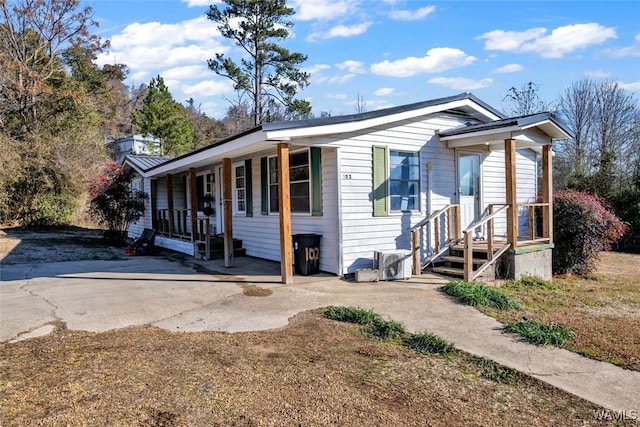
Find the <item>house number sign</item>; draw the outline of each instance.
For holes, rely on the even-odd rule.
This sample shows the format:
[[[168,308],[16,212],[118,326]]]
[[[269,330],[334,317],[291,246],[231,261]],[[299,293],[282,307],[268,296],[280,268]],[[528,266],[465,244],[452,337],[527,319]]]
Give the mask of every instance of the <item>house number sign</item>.
[[[306,262],[312,261],[315,265],[319,262],[320,252],[318,247],[314,248],[306,247],[305,250]]]
[[[343,173],[343,179],[348,180],[352,179],[352,175],[350,174],[345,173],[344,175]]]

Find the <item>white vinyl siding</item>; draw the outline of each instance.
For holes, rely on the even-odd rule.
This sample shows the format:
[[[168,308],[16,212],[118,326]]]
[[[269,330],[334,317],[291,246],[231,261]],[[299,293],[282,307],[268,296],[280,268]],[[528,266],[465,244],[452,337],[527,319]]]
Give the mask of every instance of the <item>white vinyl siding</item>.
[[[491,204],[506,204],[505,151],[496,149],[486,155],[482,163],[482,172],[483,210]],[[536,155],[531,149],[516,150],[516,171],[517,203],[533,203],[536,199],[537,176]],[[524,235],[528,234],[528,211],[520,208],[519,215],[519,234]],[[506,236],[506,215],[500,215],[495,222],[495,234],[501,236]]]
[[[461,121],[455,118],[430,116],[422,120],[399,123],[392,126],[375,129],[370,129],[368,133],[356,133],[326,143],[340,147],[339,156],[341,187],[341,226],[343,263],[342,274],[354,273],[358,268],[372,268],[373,251],[389,251],[399,249],[411,249],[409,228],[426,216],[429,199],[423,195],[431,197],[431,212],[455,201],[455,166],[453,150],[448,149],[436,136],[436,131],[447,129],[461,125]],[[391,212],[386,216],[374,216],[373,207],[373,175],[372,171],[374,146],[385,146],[389,150],[417,152],[420,166],[420,192],[419,211],[407,212]],[[425,166],[427,161],[432,163],[432,171],[428,173]],[[422,239],[426,246],[428,236],[423,232]]]
[[[322,216],[300,215],[291,215],[292,234],[303,234],[312,233],[321,235],[319,270],[340,275],[339,267],[338,234],[338,202],[336,150],[332,148],[323,148],[321,152],[322,200]],[[247,255],[280,262],[279,214],[272,215],[255,215],[251,217],[238,216],[233,219],[234,238],[243,240],[243,246],[247,251]],[[253,195],[252,199],[254,212],[260,212],[261,204],[261,173],[259,167],[253,167],[252,180]],[[260,158],[274,153],[268,153],[261,156],[252,157],[252,165],[260,165]]]

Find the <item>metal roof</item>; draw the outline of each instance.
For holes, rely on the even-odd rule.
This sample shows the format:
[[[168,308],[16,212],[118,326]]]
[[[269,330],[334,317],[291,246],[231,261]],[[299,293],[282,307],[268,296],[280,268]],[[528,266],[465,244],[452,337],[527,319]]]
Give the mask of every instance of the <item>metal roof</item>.
[[[326,117],[293,121],[266,123],[261,125],[264,132],[278,130],[304,128],[337,124],[356,122],[400,113],[467,99],[471,100],[492,113],[499,117],[504,118],[504,114],[482,101],[474,95],[470,93],[460,93],[460,94],[448,97],[439,98],[421,102],[356,114]]]
[[[123,164],[127,162],[129,163],[137,169],[141,171],[146,171],[150,169],[166,162],[172,159],[171,157],[162,156],[130,155],[126,155],[123,161]]]
[[[532,127],[539,127],[552,138],[557,139],[566,139],[568,135],[571,139],[573,135],[566,125],[553,114],[548,112],[543,112],[534,114],[507,118],[486,123],[468,125],[461,127],[441,132],[438,133],[443,138],[474,133],[514,127],[521,129],[526,129]],[[545,126],[545,123],[550,123],[552,126]]]

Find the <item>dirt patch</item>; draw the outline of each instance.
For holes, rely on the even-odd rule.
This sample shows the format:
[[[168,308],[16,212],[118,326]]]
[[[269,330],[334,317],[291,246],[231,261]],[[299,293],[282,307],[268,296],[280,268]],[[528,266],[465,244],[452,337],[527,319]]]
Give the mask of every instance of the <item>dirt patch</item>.
[[[57,330],[48,336],[17,343],[0,345],[0,396],[0,409],[2,425],[187,425],[191,426],[372,425],[442,426],[457,425],[597,425],[592,404],[523,375],[514,386],[496,383],[480,376],[481,367],[471,357],[461,354],[446,357],[421,355],[395,344],[382,342],[364,336],[356,326],[327,320],[317,311],[295,315],[288,327],[270,331],[232,334],[220,333],[172,333],[152,327],[136,327],[95,334]]]
[[[10,228],[0,229],[0,264],[21,264],[86,260],[116,260],[125,258],[125,248],[111,246],[104,240],[102,230],[73,227],[39,230],[31,230],[19,228]]]
[[[242,285],[243,294],[247,296],[258,297],[266,297],[272,295],[272,290],[264,288],[251,284]]]

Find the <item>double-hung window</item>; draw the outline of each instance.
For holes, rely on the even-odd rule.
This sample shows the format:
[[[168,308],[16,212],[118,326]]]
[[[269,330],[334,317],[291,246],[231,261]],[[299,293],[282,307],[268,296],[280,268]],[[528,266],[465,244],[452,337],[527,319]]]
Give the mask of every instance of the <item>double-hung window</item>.
[[[290,190],[290,194],[291,212],[300,213],[310,213],[311,202],[310,193],[310,173],[309,150],[305,151],[290,153],[289,158]],[[269,157],[268,161],[269,191],[269,212],[279,212],[278,193],[278,161],[277,157]]]
[[[246,169],[244,163],[243,165],[239,165],[234,168],[234,181],[235,203],[235,208],[236,214],[246,214],[247,197],[246,194]]]
[[[373,216],[386,216],[390,212],[406,212],[420,209],[420,164],[418,152],[391,150],[384,146],[373,146]]]
[[[419,172],[419,153],[402,151],[390,150],[389,155],[389,179],[390,211],[410,211],[419,209],[419,191],[420,187]]]

